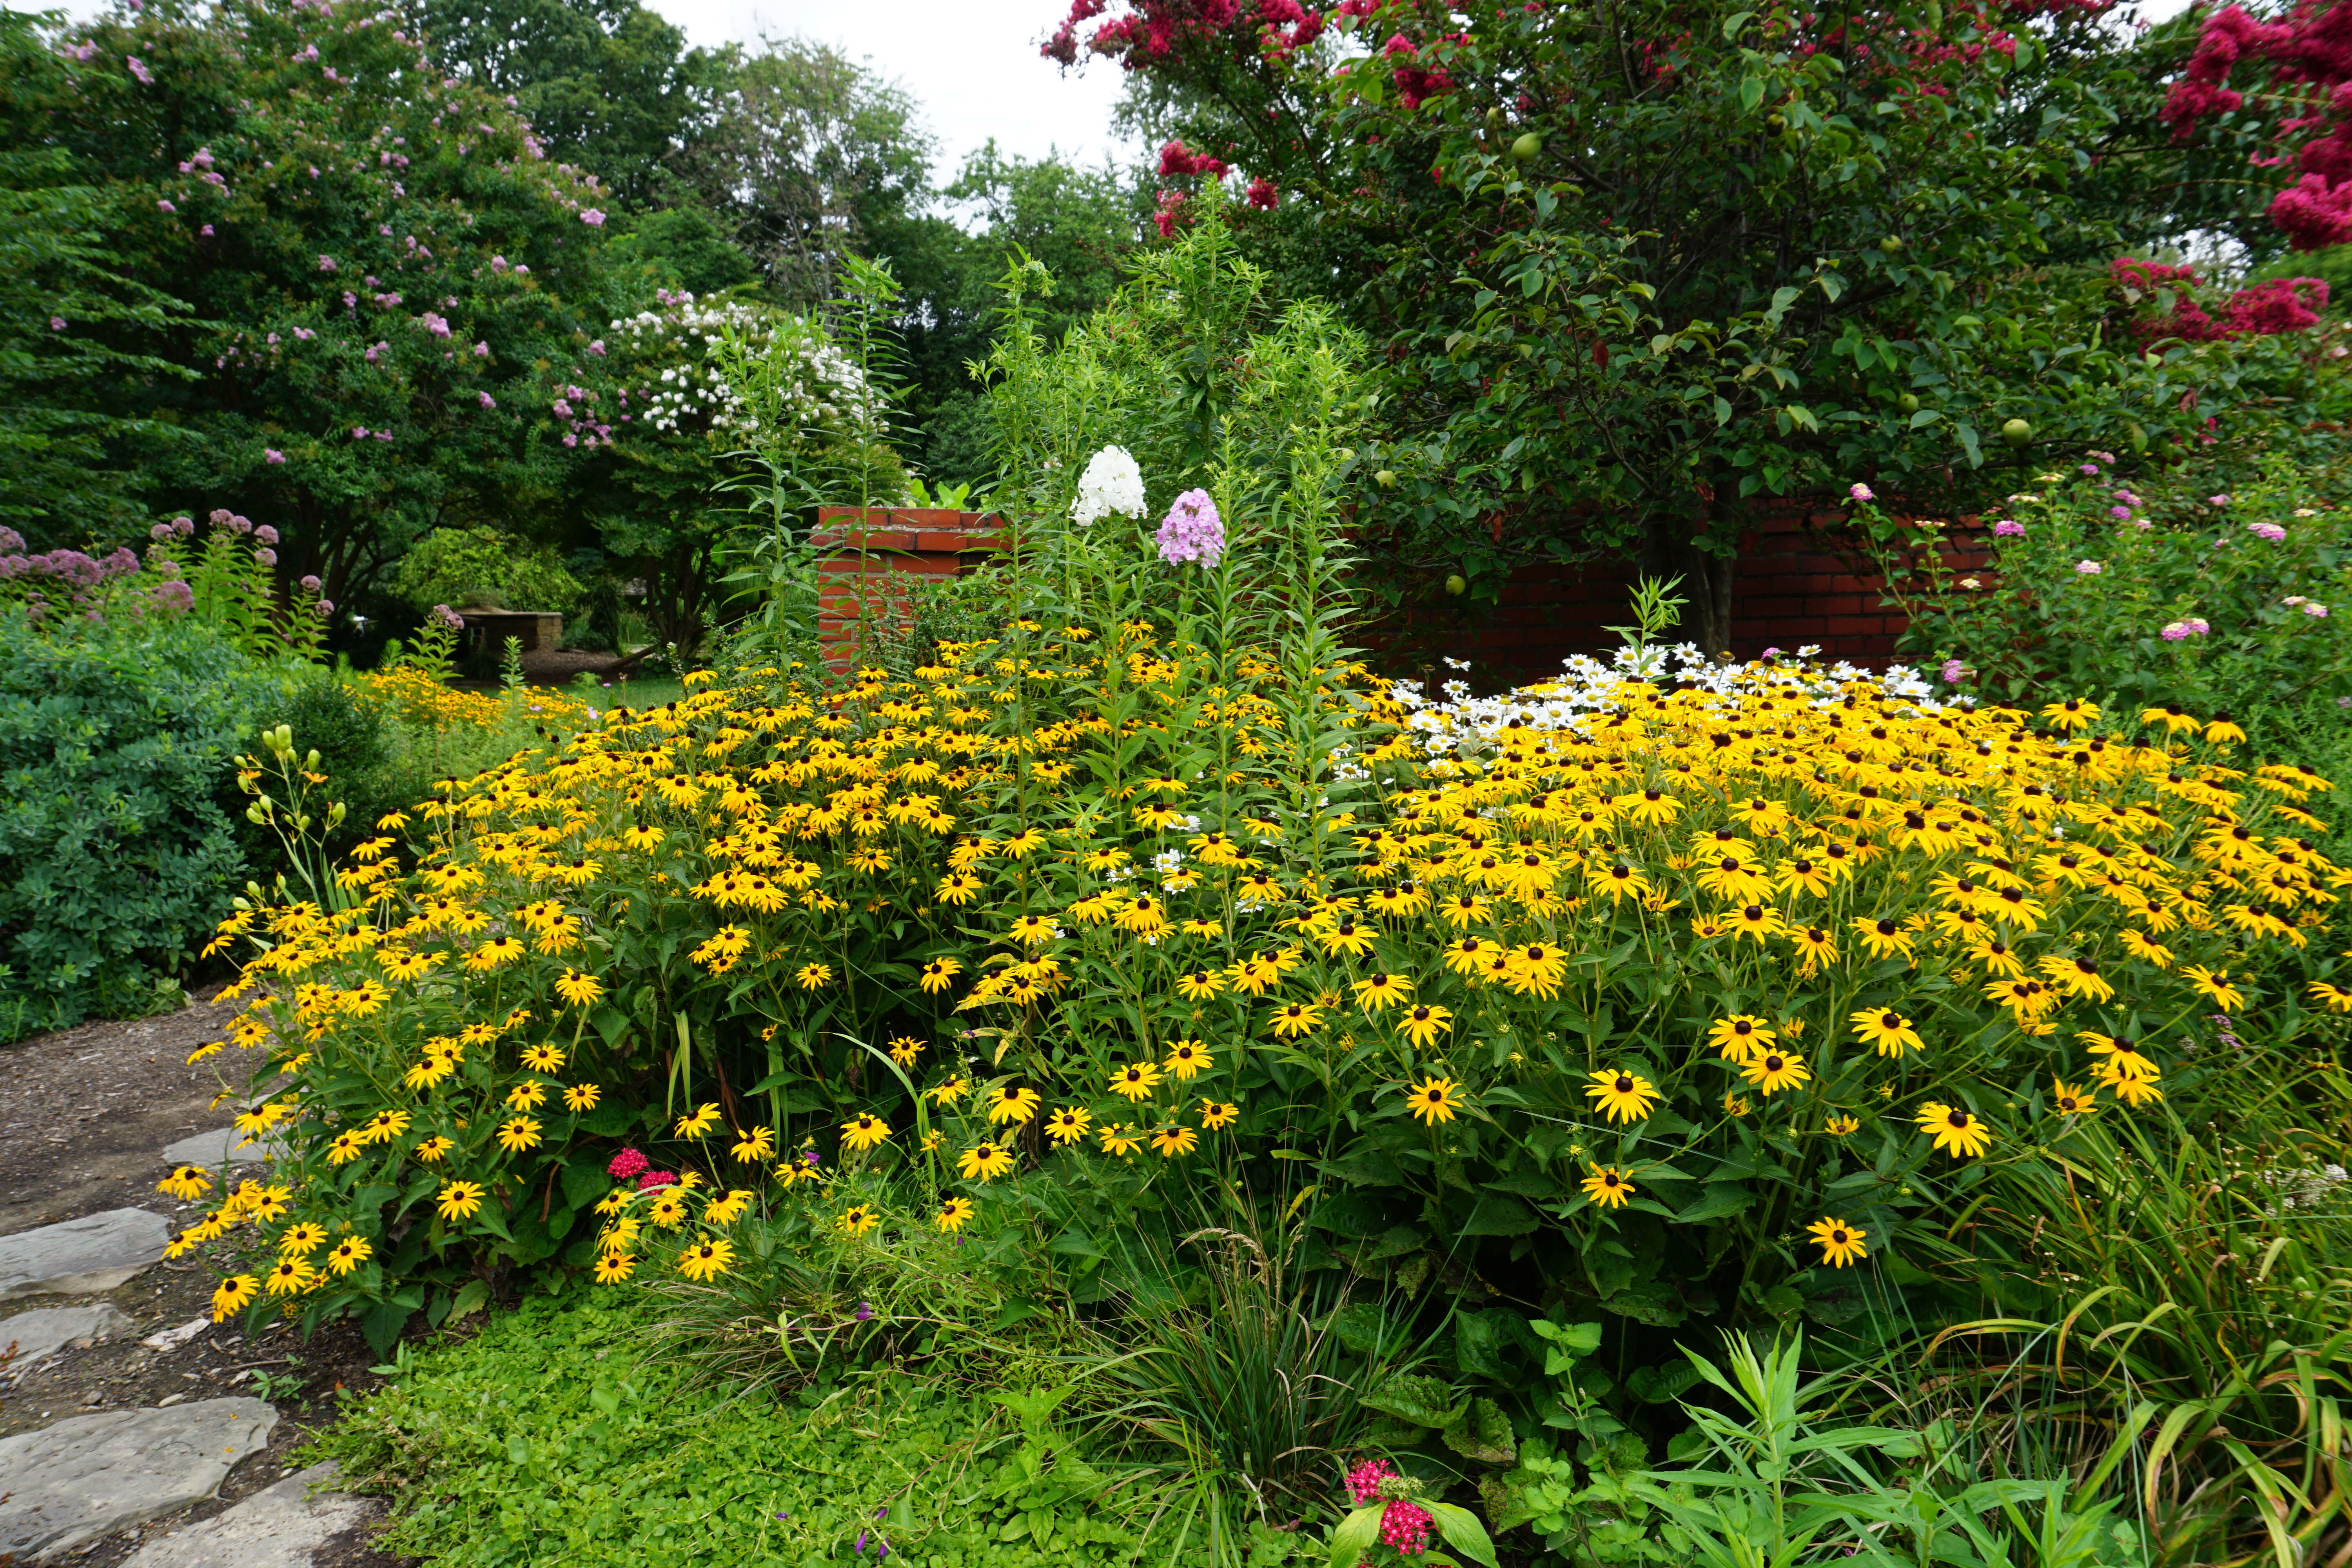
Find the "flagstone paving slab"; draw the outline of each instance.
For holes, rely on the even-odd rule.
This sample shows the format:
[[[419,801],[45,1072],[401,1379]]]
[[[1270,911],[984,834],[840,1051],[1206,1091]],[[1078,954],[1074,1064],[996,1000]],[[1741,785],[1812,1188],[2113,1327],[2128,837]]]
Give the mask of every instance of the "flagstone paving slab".
[[[127,1527],[168,1514],[212,1496],[239,1460],[264,1447],[279,1416],[271,1405],[257,1398],[212,1399],[172,1407],[107,1412],[61,1420],[45,1428],[0,1440],[0,1561],[47,1562]]]
[[[37,1309],[0,1320],[0,1352],[14,1344],[15,1354],[5,1363],[5,1373],[17,1375],[67,1347],[81,1348],[121,1338],[136,1327],[135,1320],[110,1302],[77,1306]]]
[[[309,1468],[257,1493],[219,1514],[144,1546],[124,1564],[124,1568],[311,1568],[318,1550],[336,1536],[362,1523],[371,1512],[366,1503],[331,1489],[341,1471],[335,1461]]]
[[[163,1216],[141,1209],[121,1208],[0,1237],[0,1301],[42,1293],[79,1294],[110,1291],[161,1260],[172,1226]]]

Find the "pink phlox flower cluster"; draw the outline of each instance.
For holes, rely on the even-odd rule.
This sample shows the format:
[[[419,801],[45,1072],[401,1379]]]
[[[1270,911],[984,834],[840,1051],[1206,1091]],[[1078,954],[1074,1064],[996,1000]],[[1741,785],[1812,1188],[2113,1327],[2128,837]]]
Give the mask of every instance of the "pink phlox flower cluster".
[[[1225,548],[1225,533],[1213,500],[1205,489],[1194,489],[1177,497],[1156,534],[1160,558],[1170,563],[1199,563],[1204,566],[1215,566]]]

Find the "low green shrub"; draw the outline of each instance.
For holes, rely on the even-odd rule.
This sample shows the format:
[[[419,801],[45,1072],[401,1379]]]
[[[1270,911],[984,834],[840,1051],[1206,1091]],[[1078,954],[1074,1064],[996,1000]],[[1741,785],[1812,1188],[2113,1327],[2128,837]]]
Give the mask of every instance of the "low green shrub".
[[[146,615],[61,620],[46,629],[26,616],[0,616],[0,1041],[72,1025],[89,1016],[145,1012],[156,996],[158,976],[176,973],[226,908],[244,865],[236,831],[218,796],[232,759],[284,688],[282,675],[239,652],[207,626],[168,610]]]
[[[438,605],[458,605],[469,597],[488,595],[510,608],[568,614],[584,589],[547,547],[530,545],[488,527],[438,529],[429,533],[402,559],[388,583],[393,595],[416,610],[426,611]]]

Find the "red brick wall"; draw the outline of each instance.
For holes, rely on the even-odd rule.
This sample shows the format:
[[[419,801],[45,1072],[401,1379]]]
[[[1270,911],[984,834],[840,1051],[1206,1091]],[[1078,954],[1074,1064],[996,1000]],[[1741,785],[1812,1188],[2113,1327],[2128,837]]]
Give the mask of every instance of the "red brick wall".
[[[1440,655],[1472,660],[1490,676],[1521,679],[1550,672],[1569,655],[1613,648],[1617,638],[1603,627],[1628,621],[1636,572],[1629,563],[1601,562],[1577,566],[1540,565],[1524,568],[1505,584],[1499,603],[1475,605],[1436,595],[1418,600],[1370,630],[1372,663],[1404,675],[1435,664]],[[1746,659],[1772,646],[1790,650],[1818,643],[1825,658],[1881,664],[1891,657],[1906,624],[1898,610],[1882,605],[1881,578],[1857,573],[1854,558],[1833,542],[1844,513],[1833,510],[1767,517],[1743,539],[1735,571],[1732,653]],[[942,510],[876,510],[866,513],[866,557],[860,570],[855,508],[821,509],[818,540],[840,547],[820,563],[820,628],[830,663],[841,668],[854,658],[856,606],[903,626],[906,601],[894,575],[970,571],[1001,544],[994,518]],[[1984,561],[1979,539],[1964,531],[1947,558],[1957,570],[1973,570]]]

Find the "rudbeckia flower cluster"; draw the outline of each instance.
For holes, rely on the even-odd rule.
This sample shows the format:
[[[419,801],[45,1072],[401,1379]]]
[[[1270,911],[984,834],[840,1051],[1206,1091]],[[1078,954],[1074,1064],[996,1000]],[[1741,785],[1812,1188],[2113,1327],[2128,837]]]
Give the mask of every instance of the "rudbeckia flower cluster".
[[[417,805],[415,863],[388,837],[362,847],[339,909],[302,903],[239,909],[220,941],[252,940],[233,1038],[289,1083],[248,1112],[287,1152],[282,1201],[222,1209],[281,1256],[286,1226],[359,1243],[352,1267],[262,1281],[260,1299],[365,1308],[435,1259],[484,1247],[527,1258],[569,1247],[616,1281],[650,1254],[699,1280],[738,1267],[731,1226],[796,1205],[846,1246],[886,1226],[985,1229],[1006,1185],[1056,1183],[1107,1205],[1276,1150],[1386,1195],[1389,1247],[1549,1231],[1564,1257],[1606,1247],[1618,1226],[1685,1226],[1780,1257],[1785,1273],[1879,1260],[1949,1173],[2161,1100],[2221,1014],[2291,1026],[2346,994],[2324,931],[2349,876],[2314,847],[2326,780],[2294,764],[2240,759],[2237,736],[2161,710],[2112,714],[2075,699],[2029,710],[1942,706],[1858,673],[1780,661],[1688,683],[1585,672],[1452,714],[1345,667],[1298,672],[1254,655],[1171,645],[1142,623],[1051,629],[1027,622],[896,679],[872,669],[831,690],[772,668],[695,676],[680,702],[604,720]]]

